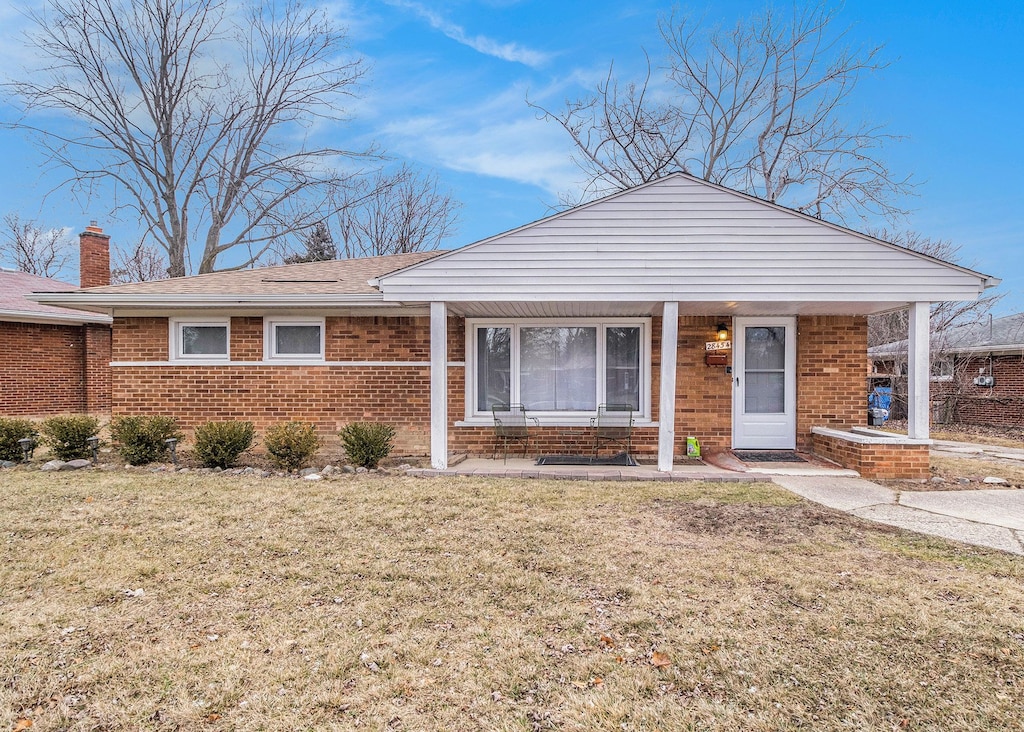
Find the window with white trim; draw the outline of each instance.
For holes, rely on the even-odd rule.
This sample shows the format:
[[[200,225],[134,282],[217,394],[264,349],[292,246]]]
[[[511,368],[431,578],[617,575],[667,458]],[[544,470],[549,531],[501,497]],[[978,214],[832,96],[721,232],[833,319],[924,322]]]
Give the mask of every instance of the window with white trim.
[[[324,319],[316,319],[266,318],[265,323],[265,355],[267,360],[287,360],[320,361],[324,360]]]
[[[490,416],[493,404],[522,403],[529,412],[570,418],[592,415],[601,403],[631,404],[640,418],[650,418],[649,332],[650,321],[646,319],[599,321],[590,319],[566,321],[467,321],[469,343],[467,385],[472,391],[469,416]]]
[[[229,361],[230,327],[230,319],[171,319],[170,328],[171,360],[192,361]]]

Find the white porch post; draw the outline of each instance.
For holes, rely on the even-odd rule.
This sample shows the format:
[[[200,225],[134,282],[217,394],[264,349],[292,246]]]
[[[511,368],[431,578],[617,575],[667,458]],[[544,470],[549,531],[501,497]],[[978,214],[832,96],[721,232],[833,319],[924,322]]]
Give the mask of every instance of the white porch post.
[[[448,418],[447,407],[448,403],[447,384],[447,308],[445,302],[432,302],[430,308],[430,349],[431,354],[430,371],[431,437],[431,463],[433,468],[439,470],[447,469]]]
[[[929,411],[930,403],[929,388],[930,366],[930,328],[929,324],[930,302],[915,302],[910,305],[908,323],[908,437],[914,439],[929,439]]]
[[[678,338],[678,302],[664,302],[663,310],[661,353],[659,416],[658,471],[670,472],[673,468],[674,460],[675,430],[676,378]]]

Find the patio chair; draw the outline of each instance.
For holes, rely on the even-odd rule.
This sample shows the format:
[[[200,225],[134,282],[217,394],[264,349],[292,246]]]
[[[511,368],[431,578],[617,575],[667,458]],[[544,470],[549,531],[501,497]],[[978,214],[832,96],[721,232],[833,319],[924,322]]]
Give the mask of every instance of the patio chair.
[[[495,448],[491,459],[495,459],[500,441],[503,452],[503,462],[507,462],[510,442],[520,442],[523,446],[523,458],[527,455],[531,435],[529,429],[530,422],[539,427],[539,421],[535,418],[530,418],[526,413],[525,407],[521,404],[492,404],[492,412],[494,420],[495,438]]]
[[[620,446],[628,457],[630,456],[633,424],[633,406],[629,404],[622,404],[611,403],[598,405],[597,416],[591,419],[591,424],[594,434],[594,443],[593,454],[596,459],[598,452],[603,445],[615,445]]]

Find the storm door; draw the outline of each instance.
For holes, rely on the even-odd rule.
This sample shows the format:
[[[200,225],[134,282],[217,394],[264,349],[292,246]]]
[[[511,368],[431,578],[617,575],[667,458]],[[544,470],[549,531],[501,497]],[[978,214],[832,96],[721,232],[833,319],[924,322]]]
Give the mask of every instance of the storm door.
[[[733,448],[746,450],[794,449],[796,444],[796,377],[795,372],[796,350],[796,327],[794,318],[759,317],[755,318],[736,318],[734,322],[733,383]]]

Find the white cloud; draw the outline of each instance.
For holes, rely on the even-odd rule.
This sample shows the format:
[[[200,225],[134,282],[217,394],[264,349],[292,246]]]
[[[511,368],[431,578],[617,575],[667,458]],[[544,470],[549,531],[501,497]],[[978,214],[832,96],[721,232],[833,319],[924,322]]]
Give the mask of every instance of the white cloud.
[[[433,115],[410,118],[387,126],[383,131],[388,139],[387,147],[406,156],[424,161],[435,166],[537,186],[551,194],[553,201],[560,193],[578,188],[580,173],[570,159],[570,146],[563,130],[556,125],[535,119],[529,109],[517,118],[510,118],[506,111],[503,115],[481,116],[479,108],[439,117]]]
[[[513,42],[503,43],[482,35],[469,36],[463,27],[444,18],[439,14],[417,3],[406,0],[388,0],[389,4],[412,11],[428,22],[432,27],[458,43],[469,47],[483,54],[498,58],[506,61],[520,63],[533,68],[541,67],[551,58],[550,54],[527,48]]]

